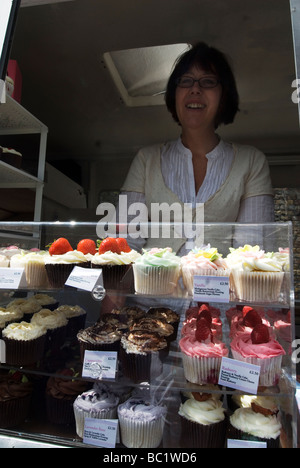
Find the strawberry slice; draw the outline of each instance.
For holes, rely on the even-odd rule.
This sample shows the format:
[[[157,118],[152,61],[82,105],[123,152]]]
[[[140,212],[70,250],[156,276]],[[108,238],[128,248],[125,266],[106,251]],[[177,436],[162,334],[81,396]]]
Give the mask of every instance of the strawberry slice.
[[[246,325],[244,326],[254,328],[257,324],[261,324],[262,322],[261,316],[259,315],[257,311],[251,308],[250,309],[246,314],[243,319],[243,325]]]
[[[211,313],[207,307],[205,306],[205,307],[201,308],[203,307],[200,308],[198,314],[197,319],[204,318],[207,322],[209,326],[210,327],[211,327],[212,321],[212,317]]]
[[[251,339],[253,344],[259,344],[268,343],[270,339],[269,330],[268,326],[261,323],[262,324],[257,324],[253,329],[251,333]]]
[[[211,337],[211,330],[210,326],[207,321],[206,318],[202,317],[201,317],[197,319],[195,336],[196,340],[201,342],[207,340],[210,335]]]
[[[243,306],[242,311],[243,318],[249,311],[255,310],[250,306]]]
[[[53,242],[49,248],[49,254],[52,255],[62,255],[70,251],[73,251],[73,249],[69,242],[66,238],[59,238]]]
[[[92,254],[93,256],[96,252],[96,244],[94,240],[90,239],[82,239],[78,244],[77,246],[77,250],[81,252],[85,255],[88,254]]]
[[[120,249],[116,240],[117,239],[112,237],[108,237],[104,239],[101,242],[98,250],[99,254],[103,254],[109,251],[119,254],[121,253]]]
[[[131,250],[130,246],[128,244],[126,239],[124,238],[118,237],[120,238],[116,238],[116,241],[118,245],[121,252],[130,252]]]

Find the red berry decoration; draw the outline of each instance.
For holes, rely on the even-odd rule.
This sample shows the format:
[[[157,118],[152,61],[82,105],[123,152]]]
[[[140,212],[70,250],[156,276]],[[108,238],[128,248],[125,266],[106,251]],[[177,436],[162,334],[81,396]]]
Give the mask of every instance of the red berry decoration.
[[[209,326],[210,328],[212,323],[212,318],[211,313],[208,309],[204,308],[201,311],[201,307],[200,309],[197,318],[197,319],[204,318],[207,322]]]
[[[196,329],[195,336],[196,340],[201,342],[207,340],[210,335],[211,337],[211,330],[210,326],[207,321],[206,319],[207,318],[201,317],[197,319]]]
[[[243,317],[250,311],[255,310],[250,306],[243,306],[242,313]]]
[[[269,330],[268,326],[261,323],[261,324],[256,325],[253,329],[251,333],[251,339],[253,344],[259,344],[268,343],[270,339]]]
[[[118,245],[121,252],[130,252],[131,250],[130,246],[128,244],[126,239],[124,238],[118,237],[120,238],[116,238],[116,241]]]
[[[49,248],[49,254],[52,255],[62,255],[70,251],[73,251],[73,249],[68,240],[64,238],[59,238],[53,242]]]
[[[257,325],[262,323],[262,320],[260,316],[256,310],[252,309],[251,308],[244,316],[243,320],[243,324],[244,326],[253,328]]]
[[[94,240],[88,239],[82,239],[78,244],[77,246],[77,250],[81,252],[85,255],[88,254],[92,254],[92,255],[96,254],[96,244]]]
[[[116,240],[117,239],[112,237],[108,237],[101,241],[101,242],[98,250],[99,254],[103,254],[109,251],[119,254],[121,253],[120,249]]]

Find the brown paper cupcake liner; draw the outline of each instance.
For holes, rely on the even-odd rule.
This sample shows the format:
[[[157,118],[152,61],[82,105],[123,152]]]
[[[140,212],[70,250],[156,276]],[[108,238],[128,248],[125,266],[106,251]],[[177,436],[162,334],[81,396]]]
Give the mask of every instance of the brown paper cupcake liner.
[[[42,335],[41,337],[31,340],[26,341],[24,340],[15,340],[3,337],[2,338],[5,343],[6,351],[6,363],[12,365],[29,365],[34,364],[41,360],[43,356],[45,348],[46,339],[46,335]]]
[[[182,447],[193,448],[225,448],[225,444],[227,424],[227,420],[226,418],[222,421],[208,425],[199,424],[199,423],[189,420],[182,416],[180,416],[181,422],[181,443]]]
[[[101,268],[103,277],[103,285],[106,290],[120,290],[130,292],[134,291],[133,277],[132,264],[126,265],[96,265],[92,263],[92,268]]]
[[[133,353],[127,353],[121,344],[120,348],[119,357],[122,366],[122,370],[123,374],[135,383],[150,381],[156,379],[160,375],[162,371],[163,361],[165,357],[165,350],[157,351],[150,353],[148,353],[145,355]]]
[[[25,396],[27,397],[18,398],[10,400],[0,401],[0,427],[4,428],[8,428],[16,426],[24,422],[29,412],[30,403],[31,399],[31,395]]]
[[[50,422],[54,424],[63,425],[69,425],[67,426],[75,425],[75,420],[73,406],[76,397],[69,399],[58,399],[46,394],[46,407],[47,417]]]
[[[56,288],[62,288],[64,287],[67,280],[72,271],[75,266],[86,267],[85,263],[83,261],[82,263],[62,264],[47,264],[45,265],[48,278],[51,287]]]

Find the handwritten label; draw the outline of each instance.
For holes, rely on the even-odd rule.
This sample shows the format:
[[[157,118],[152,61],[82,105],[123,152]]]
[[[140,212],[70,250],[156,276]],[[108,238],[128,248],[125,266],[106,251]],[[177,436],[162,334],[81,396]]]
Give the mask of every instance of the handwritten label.
[[[84,434],[83,441],[84,443],[107,448],[115,448],[117,435],[118,424],[118,420],[114,420],[90,418],[85,418],[84,427]]]
[[[95,287],[96,284],[102,284],[102,269],[94,269],[84,268],[76,266],[74,267],[65,284],[65,285],[87,291],[92,291]]]
[[[27,285],[24,270],[24,268],[13,268],[1,267],[0,270],[0,289],[17,289],[21,287],[26,287]]]
[[[240,361],[224,357],[222,359],[220,371],[219,376],[219,385],[223,385],[232,388],[248,393],[257,394],[257,391],[260,373],[260,366],[255,365]]]
[[[267,448],[267,444],[266,442],[252,441],[242,440],[232,439],[228,439],[227,442],[227,448]]]
[[[229,277],[223,276],[201,276],[197,275],[193,277],[194,283],[194,291],[193,296],[195,301],[200,301],[207,302],[211,301],[216,302],[229,302]]]
[[[86,350],[84,356],[84,361],[83,365],[82,376],[94,379],[115,379],[116,372],[117,366],[117,352],[109,351],[94,351]]]

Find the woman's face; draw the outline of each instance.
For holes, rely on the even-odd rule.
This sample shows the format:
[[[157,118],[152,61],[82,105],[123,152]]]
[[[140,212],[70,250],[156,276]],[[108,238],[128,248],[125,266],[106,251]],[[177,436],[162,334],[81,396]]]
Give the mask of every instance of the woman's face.
[[[200,129],[215,130],[215,121],[219,106],[222,93],[222,88],[220,84],[213,88],[206,88],[200,87],[198,82],[194,82],[193,86],[189,88],[184,88],[177,86],[175,95],[176,101],[176,109],[178,118],[183,130],[188,129]],[[193,66],[182,77],[190,77],[194,79],[199,79],[203,77],[215,77],[216,75],[201,68]]]

